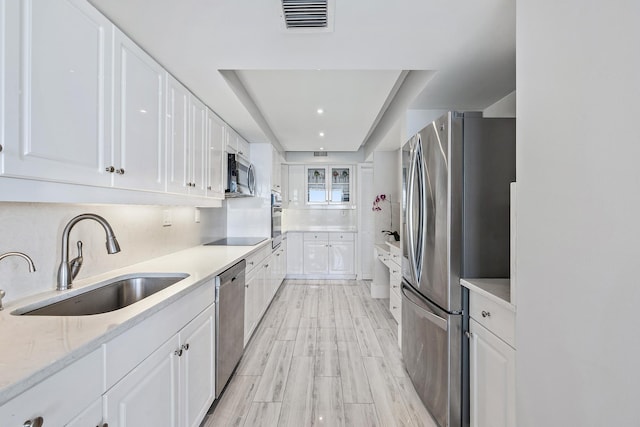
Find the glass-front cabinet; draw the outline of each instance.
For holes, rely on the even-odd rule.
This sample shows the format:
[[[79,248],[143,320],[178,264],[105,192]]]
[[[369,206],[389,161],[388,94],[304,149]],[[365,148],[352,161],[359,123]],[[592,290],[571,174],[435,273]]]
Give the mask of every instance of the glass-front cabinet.
[[[311,205],[318,204],[353,204],[353,167],[348,165],[328,166],[313,166],[309,165],[305,167],[306,203]]]

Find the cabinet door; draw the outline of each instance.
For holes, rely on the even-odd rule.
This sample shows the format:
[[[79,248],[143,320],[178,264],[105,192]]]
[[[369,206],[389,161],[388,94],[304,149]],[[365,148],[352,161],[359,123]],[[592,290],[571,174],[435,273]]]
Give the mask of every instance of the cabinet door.
[[[214,400],[215,393],[215,306],[211,305],[180,332],[180,341],[183,351],[180,357],[180,410],[182,425],[186,427],[198,427]]]
[[[355,269],[354,256],[354,246],[353,242],[329,242],[329,274],[354,274]]]
[[[327,168],[320,166],[305,166],[305,196],[306,204],[326,204],[328,201],[328,183]]]
[[[224,169],[223,165],[225,145],[225,127],[222,121],[211,111],[207,109],[207,153],[208,157],[207,166],[207,196],[219,199],[224,199]]]
[[[303,233],[293,232],[288,232],[287,235],[287,274],[300,275],[304,273],[303,237]]]
[[[237,150],[238,154],[244,156],[242,157],[249,158],[250,156],[250,144],[238,134],[236,134],[237,146]]]
[[[305,170],[304,165],[289,165],[288,170],[288,188],[287,193],[288,199],[288,208],[300,208],[304,206],[306,198],[305,193]]]
[[[189,98],[189,94],[188,90],[172,77],[168,76],[167,82],[166,111],[166,136],[167,170],[166,176],[167,184],[167,191],[184,194],[188,193],[189,188],[186,183],[190,182],[189,169],[188,128]]]
[[[25,0],[18,2],[1,2],[3,21],[0,31],[7,31],[7,38],[0,48],[0,63],[5,55],[0,83],[5,85],[1,90],[4,105],[0,105],[1,121],[7,128],[0,128],[0,143],[4,144],[0,157],[4,156],[4,174],[20,177],[29,177],[46,180],[103,186],[111,185],[111,176],[104,170],[111,158],[104,158],[110,152],[111,106],[111,90],[112,24],[84,0],[59,0],[39,1]]]
[[[189,137],[191,150],[190,157],[190,194],[204,196],[206,191],[205,169],[206,131],[206,115],[207,110],[204,104],[192,95],[190,97],[190,132]]]
[[[282,203],[284,208],[289,208],[289,202],[290,198],[289,193],[289,166],[283,163],[280,168],[281,193],[282,197]]]
[[[351,166],[331,166],[329,170],[330,190],[329,188],[328,199],[330,204],[353,204],[353,199],[352,185],[353,179],[353,170]]]
[[[256,323],[256,315],[255,311],[256,301],[256,287],[259,280],[256,279],[260,273],[261,267],[246,276],[245,289],[245,301],[244,324],[244,344],[246,345],[250,338]]]
[[[179,357],[175,352],[179,349],[179,335],[175,335],[121,380],[104,395],[104,421],[111,427],[167,426],[178,427]]]
[[[324,241],[304,241],[304,274],[327,274],[329,261],[328,252],[328,242]]]
[[[115,30],[115,74],[114,78],[115,108],[115,125],[116,133],[114,137],[115,145],[113,162],[111,166],[115,167],[114,186],[129,189],[164,191],[163,93],[164,87],[164,73],[163,68],[133,42],[118,30]]]
[[[509,427],[515,425],[515,350],[474,320],[470,318],[470,391],[471,427]]]

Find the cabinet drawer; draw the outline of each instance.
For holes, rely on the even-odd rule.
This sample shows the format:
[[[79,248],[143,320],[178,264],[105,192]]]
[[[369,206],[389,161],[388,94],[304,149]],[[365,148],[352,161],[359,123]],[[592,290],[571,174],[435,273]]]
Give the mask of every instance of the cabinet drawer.
[[[384,250],[378,247],[375,247],[375,256],[383,263],[385,258],[389,258],[389,253]]]
[[[400,272],[398,270],[398,273],[390,274],[390,291],[395,292],[400,296],[400,289],[402,281],[402,276]]]
[[[333,232],[329,233],[329,240],[333,242],[340,241],[354,241],[354,233],[344,233]]]
[[[390,292],[389,310],[399,325],[401,323],[402,315],[402,309],[401,298],[399,293],[394,292]]]
[[[250,254],[246,258],[246,273],[250,272],[256,267],[260,265],[261,261],[265,259],[266,257],[270,255],[271,251],[271,247],[268,245]]]
[[[472,318],[513,347],[515,348],[515,313],[497,302],[479,293],[474,292],[470,292],[469,303],[469,307],[470,317]]]
[[[328,241],[328,233],[326,232],[305,232],[304,235],[303,240],[308,241],[315,241],[313,240],[322,241]]]
[[[0,407],[0,420],[3,426],[23,426],[27,420],[32,420],[38,417],[43,417],[43,426],[63,426],[78,415],[93,402],[102,395],[103,353],[101,348],[96,350],[38,384]]]
[[[401,259],[401,254],[397,252],[393,251],[391,251],[390,256],[391,261],[399,266],[400,266],[402,262]]]

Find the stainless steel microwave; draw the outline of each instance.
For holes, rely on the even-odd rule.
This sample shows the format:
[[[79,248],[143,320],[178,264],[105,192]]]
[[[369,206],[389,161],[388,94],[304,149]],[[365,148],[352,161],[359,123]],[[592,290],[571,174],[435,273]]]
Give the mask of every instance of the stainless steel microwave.
[[[225,197],[229,198],[234,197],[251,197],[255,195],[256,184],[255,169],[253,165],[245,158],[238,154],[228,153],[227,166],[227,183],[225,191]]]

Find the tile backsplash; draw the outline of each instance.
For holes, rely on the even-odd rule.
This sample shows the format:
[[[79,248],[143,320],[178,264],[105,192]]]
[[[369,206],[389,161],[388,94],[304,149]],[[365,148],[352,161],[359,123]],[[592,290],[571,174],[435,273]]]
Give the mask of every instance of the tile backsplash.
[[[70,259],[76,256],[76,242],[82,239],[84,263],[77,279],[85,278],[191,247],[226,236],[226,211],[220,208],[200,208],[200,223],[195,223],[195,208],[176,206],[96,205],[33,203],[0,203],[0,253],[15,251],[24,252],[32,258],[38,271],[29,274],[26,262],[19,257],[10,257],[0,261],[0,288],[6,291],[5,303],[55,288],[57,271],[61,256],[61,237],[63,229],[70,219],[82,213],[94,213],[103,217],[110,223],[121,246],[121,253],[108,255],[105,246],[105,232],[97,222],[89,220],[82,221],[72,228],[69,245]],[[172,226],[163,226],[164,211],[169,211]]]

